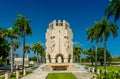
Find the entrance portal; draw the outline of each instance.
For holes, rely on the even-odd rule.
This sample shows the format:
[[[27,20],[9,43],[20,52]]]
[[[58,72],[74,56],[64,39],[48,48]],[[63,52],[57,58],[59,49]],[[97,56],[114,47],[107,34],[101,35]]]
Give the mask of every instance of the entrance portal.
[[[58,56],[57,61],[58,63],[62,63],[62,59],[61,56]]]
[[[56,56],[56,63],[63,63],[63,56],[59,54],[59,55]]]

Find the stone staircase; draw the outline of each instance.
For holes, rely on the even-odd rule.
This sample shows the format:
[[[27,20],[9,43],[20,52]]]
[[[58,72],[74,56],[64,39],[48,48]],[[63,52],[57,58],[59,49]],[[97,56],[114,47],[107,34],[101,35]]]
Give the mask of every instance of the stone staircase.
[[[48,68],[52,68],[48,66],[50,66],[51,65],[44,64],[40,65],[37,69],[33,71],[34,72],[20,79],[46,79],[46,78],[49,73],[55,73],[59,72],[57,73],[62,72],[60,73],[65,72],[69,72],[73,73],[76,77],[78,79],[91,79],[93,76],[93,74],[89,72],[87,72],[87,67],[81,65],[76,63],[71,64],[68,68],[68,70],[62,71],[64,70],[58,71],[53,71]],[[50,71],[47,71],[48,70]]]

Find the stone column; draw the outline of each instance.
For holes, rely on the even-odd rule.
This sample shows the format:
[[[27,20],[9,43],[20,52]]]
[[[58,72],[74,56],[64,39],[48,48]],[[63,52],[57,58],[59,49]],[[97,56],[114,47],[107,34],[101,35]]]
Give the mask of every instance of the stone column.
[[[32,72],[32,67],[30,67],[30,71],[32,74],[33,70]]]
[[[95,69],[96,68],[92,68],[92,73],[94,73]]]
[[[98,68],[97,70],[97,74],[100,74],[100,70]]]
[[[68,63],[68,58],[64,58],[64,63]]]
[[[26,68],[24,68],[23,76],[24,75],[25,77],[26,73]]]
[[[52,58],[51,61],[52,63],[56,63],[56,62],[55,58]]]
[[[48,57],[46,60],[46,63],[50,63]]]
[[[70,61],[70,63],[73,63],[73,58],[71,58]]]
[[[88,72],[90,72],[90,67],[88,67]]]
[[[7,71],[5,73],[5,79],[10,79],[10,73],[11,72]]]
[[[20,75],[20,72],[18,68],[16,71],[16,79],[19,79]]]

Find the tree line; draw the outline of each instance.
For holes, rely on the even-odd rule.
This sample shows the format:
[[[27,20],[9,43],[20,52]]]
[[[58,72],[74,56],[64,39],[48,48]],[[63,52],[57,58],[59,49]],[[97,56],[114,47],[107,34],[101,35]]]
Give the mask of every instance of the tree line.
[[[18,14],[18,16],[14,21],[14,26],[10,28],[0,28],[0,62],[1,60],[0,64],[3,64],[10,59],[11,61],[11,72],[13,72],[13,52],[16,51],[17,48],[19,48],[21,44],[18,38],[21,38],[19,37],[23,38],[23,65],[22,69],[24,70],[24,62],[25,54],[28,53],[29,55],[30,51],[33,51],[35,55],[36,53],[38,57],[39,58],[41,57],[42,60],[45,59],[45,52],[44,47],[41,42],[37,42],[31,45],[33,46],[28,45],[30,44],[26,44],[26,38],[28,35],[32,35],[32,28],[30,26],[30,20],[25,18],[22,14]],[[9,57],[9,51],[11,55]],[[39,60],[38,58],[38,62],[41,62],[39,61],[40,59]]]
[[[93,46],[86,50],[84,50],[79,46],[75,46],[73,49],[73,57],[74,63],[81,63],[82,64],[87,63],[91,63],[92,67],[94,64],[93,64],[95,61],[95,46]],[[101,63],[99,65],[103,66],[104,58],[104,53],[103,55],[104,51],[104,48],[102,47],[98,47],[97,56],[98,56],[97,61],[98,59],[97,63]],[[107,50],[106,52],[107,56],[106,58],[107,60],[106,59],[107,63],[108,63],[112,62],[112,58],[113,59],[110,53],[111,52]],[[84,57],[80,56],[83,55],[84,55]],[[81,50],[81,51],[80,52],[80,50]]]
[[[92,51],[92,54],[89,54],[89,55],[91,59],[91,61],[95,61],[95,72],[97,69],[97,63],[99,60],[99,58],[101,59],[102,62],[104,60],[104,63],[101,62],[101,65],[105,64],[104,65],[104,70],[106,75],[106,61],[110,59],[108,58],[106,58],[110,55],[106,49],[107,47],[107,41],[111,34],[112,34],[115,39],[118,35],[118,25],[116,23],[120,18],[120,0],[110,0],[110,3],[105,10],[105,18],[102,19],[102,21],[96,22],[95,23],[93,26],[89,26],[87,29],[87,40],[92,42],[95,41],[95,49],[93,52],[92,49],[89,49],[89,51]],[[104,46],[104,50],[103,48],[98,48],[98,44],[99,42],[103,42]],[[104,53],[102,54],[104,58],[105,59],[103,59],[99,57],[99,55],[100,53],[99,52],[101,49]],[[114,22],[109,22],[109,19],[112,15],[114,18]],[[81,50],[80,47],[79,50]],[[78,59],[77,57],[76,59]],[[94,57],[96,58],[93,58]]]

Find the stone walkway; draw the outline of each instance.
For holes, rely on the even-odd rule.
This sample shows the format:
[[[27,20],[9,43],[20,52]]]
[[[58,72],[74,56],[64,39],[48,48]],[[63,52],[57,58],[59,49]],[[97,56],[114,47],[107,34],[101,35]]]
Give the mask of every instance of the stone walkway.
[[[72,64],[78,68],[78,70],[76,71],[42,71],[42,68],[46,66],[46,64],[43,64],[38,67],[40,68],[37,68],[37,69],[33,71],[34,72],[20,79],[46,79],[46,78],[48,74],[54,72],[56,73],[59,72],[57,73],[62,72],[69,72],[73,73],[76,77],[78,79],[91,79],[93,75],[92,73],[88,72],[87,71],[86,67],[82,66],[78,64]]]
[[[33,71],[34,72],[20,79],[46,79],[46,78],[49,73],[50,72],[42,71],[42,68],[47,65],[45,64],[41,64],[43,65],[40,65],[37,69]]]
[[[76,77],[78,79],[91,79],[93,76],[93,74],[88,72],[72,72]]]
[[[46,79],[47,76],[49,72],[35,72],[33,73],[32,73],[20,79]]]

